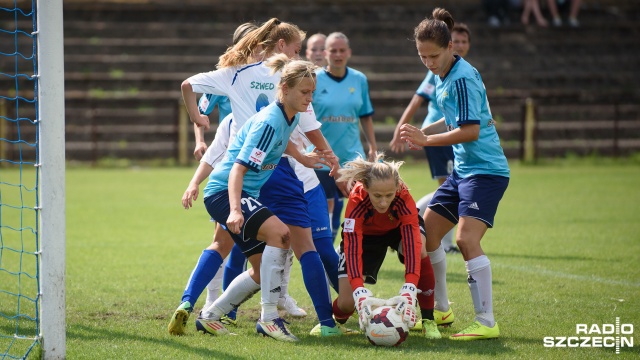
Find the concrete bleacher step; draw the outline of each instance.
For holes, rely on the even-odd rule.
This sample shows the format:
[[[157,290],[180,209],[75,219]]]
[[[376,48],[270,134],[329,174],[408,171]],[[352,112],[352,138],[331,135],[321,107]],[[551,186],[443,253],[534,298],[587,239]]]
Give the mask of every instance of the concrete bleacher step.
[[[407,0],[300,1],[286,0],[271,3],[266,11],[262,0],[217,1],[191,0],[184,2],[153,0],[142,2],[66,0],[65,5],[65,72],[68,149],[70,158],[87,159],[104,156],[171,157],[176,155],[177,114],[181,106],[180,83],[190,75],[214,69],[220,54],[226,49],[236,25],[252,18],[262,22],[272,16],[295,23],[308,32],[342,30],[349,36],[354,54],[349,64],[368,76],[381,143],[388,142],[389,129],[400,116],[426,72],[417,55],[411,38],[414,26],[429,13],[434,4]],[[468,59],[482,74],[499,131],[509,156],[516,156],[524,98],[531,97],[539,105],[540,134],[548,138],[541,146],[548,155],[590,148],[580,144],[581,137],[603,134],[605,145],[616,132],[605,125],[617,115],[623,133],[630,136],[622,139],[628,151],[640,150],[632,140],[637,133],[638,106],[624,107],[631,103],[640,104],[637,85],[640,81],[640,73],[636,71],[640,51],[636,45],[640,30],[640,7],[636,1],[584,0],[580,29],[523,27],[514,13],[512,24],[497,29],[487,26],[478,0],[444,0],[437,4],[450,9],[457,19],[463,19],[472,29],[472,47]],[[8,65],[7,59],[0,59],[1,68],[18,69],[28,74],[34,68],[31,62],[19,60]],[[22,95],[34,89],[27,79],[19,79]],[[420,123],[426,110],[420,108],[413,123]],[[27,29],[33,24],[23,21],[19,25]],[[587,124],[580,131],[574,122]],[[560,143],[561,137],[569,140],[566,147]],[[614,112],[611,103],[621,103]],[[0,47],[12,45],[0,42]]]

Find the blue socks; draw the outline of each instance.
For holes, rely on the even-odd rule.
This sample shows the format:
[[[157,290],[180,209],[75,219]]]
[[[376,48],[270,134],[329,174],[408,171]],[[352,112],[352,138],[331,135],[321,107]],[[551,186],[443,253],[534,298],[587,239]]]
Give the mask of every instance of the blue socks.
[[[338,270],[339,256],[333,247],[333,242],[331,238],[325,237],[318,239],[314,239],[314,244],[316,248],[324,267],[324,269],[333,289],[339,294],[338,277]]]
[[[336,237],[341,225],[341,219],[342,211],[344,203],[342,196],[338,193],[339,189],[334,197],[334,207],[333,211],[331,228],[332,230],[332,242],[335,241]]]
[[[305,285],[306,288],[311,298],[321,324],[323,326],[335,327],[336,325],[332,317],[332,309],[331,298],[325,275],[325,270],[319,255],[317,251],[308,251],[301,256],[299,260]]]
[[[188,301],[193,306],[194,306],[198,298],[208,284],[213,278],[221,265],[223,261],[222,257],[217,251],[205,249],[201,255],[196,266],[193,271],[190,277],[182,297],[182,302]]]

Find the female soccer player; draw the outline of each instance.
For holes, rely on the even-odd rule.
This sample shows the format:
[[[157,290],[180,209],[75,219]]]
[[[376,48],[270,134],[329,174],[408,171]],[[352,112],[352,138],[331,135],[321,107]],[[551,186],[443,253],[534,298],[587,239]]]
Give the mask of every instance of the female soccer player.
[[[272,19],[244,38],[235,46],[222,56],[219,65],[232,66],[231,70],[223,68],[213,72],[195,75],[184,82],[182,87],[186,106],[194,108],[195,98],[194,91],[229,95],[234,113],[234,122],[231,128],[231,137],[235,136],[233,131],[247,114],[254,112],[270,102],[275,92],[275,85],[279,80],[280,73],[268,73],[269,69],[264,63],[255,63],[243,67],[235,66],[253,52],[249,50],[260,45],[263,54],[282,53],[290,57],[297,58],[305,34],[297,28],[276,19]],[[325,267],[330,270],[332,261],[337,268],[337,257],[334,251],[325,251],[320,253],[333,254],[335,261],[324,256],[321,258],[316,250],[310,227],[310,219],[308,215],[312,207],[307,205],[302,187],[296,190],[290,182],[300,181],[287,169],[289,160],[285,162],[281,160],[275,170],[275,174],[282,174],[283,181],[277,185],[288,184],[295,192],[295,196],[274,196],[271,203],[265,199],[265,203],[274,208],[274,213],[288,225],[291,231],[292,247],[301,264],[305,285],[309,293],[321,323],[334,331],[322,332],[323,336],[341,335],[331,316],[331,306],[328,287],[325,280]],[[321,133],[312,108],[301,115],[300,126],[302,131],[313,144],[320,149],[330,149]],[[201,117],[194,116],[192,120],[206,126],[208,120]],[[268,186],[263,196],[275,191],[278,186]],[[330,159],[329,154],[323,154],[326,158]],[[213,261],[209,268],[215,268]],[[296,212],[291,209],[301,210]]]
[[[225,96],[210,94],[203,94],[198,103],[198,109],[201,114],[209,116],[216,106],[218,106],[219,122],[220,124],[232,111],[229,99]],[[199,162],[207,148],[207,144],[204,138],[204,132],[198,131],[196,123],[194,126],[194,134],[196,134],[194,155]],[[246,34],[258,27],[255,23],[251,22],[240,24],[233,34],[233,45],[237,44]]]
[[[410,123],[415,113],[424,102],[428,102],[428,110],[427,115],[422,124],[422,128],[441,119],[443,115],[436,105],[435,98],[435,76],[431,71],[427,70],[427,75],[412,98],[409,104],[403,113],[395,129],[393,138],[390,144],[392,151],[399,153],[405,152],[406,143],[400,139],[400,128],[406,123]],[[438,181],[438,186],[443,183],[453,170],[454,154],[451,146],[431,146],[424,149],[429,165],[432,177]],[[465,24],[455,24],[451,32],[453,49],[456,54],[463,58],[467,55],[470,47],[470,32],[468,28]],[[442,241],[445,252],[450,253],[460,252],[453,243],[453,229],[446,234]],[[419,199],[417,204],[423,214],[434,193],[432,192]]]
[[[225,223],[234,241],[248,258],[253,267],[249,271],[255,284],[261,284],[262,293],[261,298],[262,309],[261,316],[256,326],[258,332],[282,341],[294,341],[298,340],[287,328],[283,319],[279,317],[276,305],[279,297],[286,257],[290,244],[290,235],[288,227],[272,214],[270,210],[258,201],[260,190],[277,165],[287,146],[290,134],[298,123],[301,112],[305,112],[310,104],[315,86],[314,64],[302,61],[294,61],[284,66],[288,59],[283,55],[272,59],[269,64],[276,71],[282,70],[282,77],[278,85],[278,100],[268,105],[257,114],[249,119],[232,141],[225,157],[210,175],[209,181],[204,191],[205,196],[204,201],[208,212],[218,223]],[[224,326],[215,319],[204,319],[196,325],[215,329],[219,334]],[[252,269],[260,269],[258,274]],[[258,256],[262,249],[262,257]]]
[[[480,242],[487,229],[493,227],[494,217],[499,203],[508,185],[510,173],[490,111],[485,88],[479,72],[453,51],[450,32],[454,24],[452,16],[444,9],[438,8],[433,11],[431,19],[425,19],[415,28],[414,35],[419,56],[424,64],[436,75],[436,102],[443,113],[444,118],[420,130],[408,124],[402,126],[400,135],[414,150],[426,146],[440,146],[453,145],[455,159],[453,172],[437,190],[424,215],[426,226],[426,248],[433,265],[436,282],[435,294],[436,300],[435,320],[453,319],[446,291],[446,259],[440,240],[457,223],[456,239],[466,264],[469,286],[476,315],[474,323],[450,338],[456,340],[469,340],[495,338],[499,336],[499,328],[494,318],[492,303],[492,280],[490,262],[480,246]]]
[[[364,283],[373,284],[377,283],[377,275],[386,255],[388,247],[398,251],[399,257],[405,266],[405,283],[400,290],[399,297],[393,298],[387,304],[400,302],[405,309],[403,317],[411,328],[416,324],[416,296],[418,301],[422,317],[422,331],[426,338],[440,338],[433,312],[434,306],[433,290],[435,281],[430,260],[423,246],[424,229],[423,222],[407,187],[400,177],[398,170],[402,163],[383,161],[384,155],[378,152],[373,162],[366,161],[361,157],[347,163],[344,168],[339,170],[339,181],[344,181],[348,184],[355,182],[347,201],[345,217],[342,230],[342,241],[339,248],[340,261],[339,270],[340,292],[333,304],[334,315],[337,321],[344,324],[357,307],[362,330],[368,315],[364,308],[367,304],[380,305],[385,301],[368,299],[373,296],[370,291],[364,287]],[[423,290],[418,295],[417,289]]]
[[[224,259],[229,255],[229,260],[224,268],[223,285],[224,290],[235,277],[245,270],[246,257],[233,244],[232,239],[224,229],[217,227],[211,245],[203,251],[189,279],[182,296],[181,302],[171,318],[168,328],[170,334],[181,335],[185,333],[186,324],[196,302],[205,287],[217,273]],[[226,51],[225,55],[228,60],[225,65],[238,64],[254,61],[263,57],[286,50],[289,56],[295,55],[295,45],[305,35],[294,25],[280,22],[273,18],[259,29],[255,28],[250,42],[242,41],[249,33],[243,34],[244,29],[248,28],[250,33],[251,23],[240,25],[234,34],[234,46]],[[224,147],[220,143],[223,138],[217,141],[218,145],[208,157],[213,160],[207,164],[201,163],[194,177],[201,176],[194,189],[208,176],[214,166],[224,155],[231,133],[231,127],[225,134]],[[287,291],[282,291],[278,307],[285,310],[293,316],[305,316],[306,312],[297,306],[295,300],[288,296]],[[195,93],[189,88],[182,87],[186,94],[185,103],[189,100],[187,108],[190,114],[198,114],[199,118],[208,120],[207,116],[203,115],[196,103]],[[250,68],[248,76],[269,77],[270,68],[263,66]],[[260,109],[255,109],[248,113],[239,113],[234,122],[244,121]],[[208,294],[207,306],[216,301],[214,297],[208,297],[220,287],[210,283]],[[275,84],[269,92],[269,99],[261,101],[262,106],[266,105],[275,93]],[[186,197],[194,198],[191,186],[183,196],[183,205]],[[209,93],[203,90],[203,93],[227,98],[227,93],[221,92]],[[194,124],[197,139],[203,137],[201,128]],[[256,101],[262,94],[256,94],[252,97],[246,97],[248,101]],[[309,116],[309,120],[314,127],[316,122],[314,116]],[[231,312],[229,321],[233,323],[235,312]],[[222,85],[231,84],[220,81]],[[221,71],[212,73],[220,75]],[[268,47],[263,50],[263,44]],[[280,79],[278,74],[274,79]],[[230,121],[229,126],[235,123]],[[235,98],[239,97],[234,92]]]
[[[322,124],[321,131],[338,157],[341,165],[365,154],[360,138],[360,123],[369,144],[368,158],[372,159],[376,155],[377,147],[373,125],[372,115],[374,111],[371,103],[367,78],[363,73],[347,66],[351,53],[348,37],[339,31],[329,34],[325,43],[325,56],[328,64],[326,68],[318,70],[317,77],[318,82],[313,104],[317,118]],[[329,168],[324,168],[316,172],[326,194],[330,217],[333,216],[335,194],[340,191],[337,186],[335,180],[329,176]]]
[[[305,56],[307,60],[313,63],[318,66],[323,67],[326,65],[326,60],[324,56],[325,45],[326,39],[326,35],[321,33],[317,33],[308,38],[306,45]]]

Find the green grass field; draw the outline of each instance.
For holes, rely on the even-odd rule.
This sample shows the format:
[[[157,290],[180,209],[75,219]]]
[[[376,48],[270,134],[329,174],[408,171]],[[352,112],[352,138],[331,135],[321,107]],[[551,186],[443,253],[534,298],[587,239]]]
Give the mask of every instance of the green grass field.
[[[446,340],[428,341],[415,332],[398,348],[378,348],[371,346],[363,335],[328,339],[313,338],[307,333],[316,323],[315,313],[301,279],[299,264],[295,262],[289,291],[310,314],[305,320],[291,320],[291,329],[302,341],[293,344],[276,342],[255,335],[255,320],[259,313],[259,296],[253,297],[239,312],[240,326],[232,330],[238,335],[219,338],[197,334],[191,317],[188,336],[170,337],[166,329],[169,318],[179,302],[188,277],[200,253],[210,243],[213,227],[200,199],[194,209],[186,211],[180,207],[180,199],[194,169],[182,168],[92,169],[71,167],[67,172],[67,359],[393,359],[441,357],[447,359],[511,358],[516,359],[565,359],[636,358],[640,356],[639,329],[635,329],[633,348],[622,348],[618,356],[613,348],[544,348],[543,337],[576,336],[576,324],[613,324],[618,316],[621,323],[640,326],[640,224],[638,220],[640,166],[634,163],[576,161],[534,166],[513,165],[511,182],[498,211],[495,226],[484,238],[483,247],[492,263],[495,316],[501,327],[501,339],[463,343]],[[473,308],[466,281],[464,262],[460,255],[447,255],[449,296],[457,319],[452,327],[442,332],[448,336],[473,321]],[[382,269],[379,284],[369,287],[378,297],[394,296],[403,281],[403,269],[394,255],[388,257]],[[416,198],[436,188],[423,163],[404,165],[401,172]],[[17,172],[3,170],[2,178],[17,177]],[[2,200],[6,202],[11,191],[5,189]],[[348,326],[357,329],[357,322],[349,320]],[[195,307],[203,306],[204,294]]]

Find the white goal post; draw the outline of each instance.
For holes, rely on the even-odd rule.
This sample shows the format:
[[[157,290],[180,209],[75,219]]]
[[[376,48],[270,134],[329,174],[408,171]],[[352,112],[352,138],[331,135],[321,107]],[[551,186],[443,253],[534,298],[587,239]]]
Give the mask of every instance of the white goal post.
[[[44,360],[66,358],[66,321],[65,268],[66,264],[65,195],[65,128],[63,30],[63,0],[37,0],[37,46],[38,90],[37,94],[38,104],[38,162],[40,181],[40,251],[41,259],[40,274],[41,317],[40,336]]]

